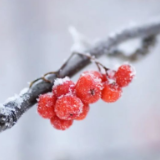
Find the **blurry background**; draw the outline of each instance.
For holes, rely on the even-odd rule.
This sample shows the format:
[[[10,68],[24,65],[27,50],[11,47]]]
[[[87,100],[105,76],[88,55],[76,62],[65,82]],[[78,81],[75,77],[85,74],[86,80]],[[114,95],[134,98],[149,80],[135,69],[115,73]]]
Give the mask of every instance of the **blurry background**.
[[[107,104],[101,101],[92,105],[88,117],[83,121],[77,122],[68,130],[63,132],[53,129],[48,120],[44,120],[36,113],[36,106],[27,111],[13,128],[0,134],[0,160],[83,160],[136,160],[160,160],[160,76],[159,72],[160,68],[160,40],[158,44],[152,51],[152,52],[141,60],[132,64],[136,67],[137,73],[137,77],[130,86],[124,89],[123,97],[117,102],[113,104]],[[26,83],[36,78],[49,71],[57,70],[70,53],[70,48],[73,42],[68,30],[68,26],[72,25],[91,39],[95,39],[107,36],[107,34],[127,25],[132,22],[142,23],[156,17],[160,16],[160,0],[60,0],[0,0],[0,86],[1,90],[0,95],[0,103],[29,85]],[[114,66],[123,62],[113,58],[104,57],[100,60],[107,66]],[[77,75],[72,79],[76,80],[79,76]],[[88,68],[95,68],[94,64]]]

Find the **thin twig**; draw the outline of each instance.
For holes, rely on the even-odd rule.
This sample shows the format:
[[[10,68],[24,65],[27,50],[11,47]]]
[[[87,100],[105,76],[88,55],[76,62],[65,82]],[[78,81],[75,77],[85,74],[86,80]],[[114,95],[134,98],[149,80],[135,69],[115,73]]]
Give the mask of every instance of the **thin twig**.
[[[150,52],[150,49],[154,47],[157,41],[156,36],[149,36],[151,37],[144,38],[141,43],[140,47],[136,49],[135,50],[134,52],[127,55],[123,52],[126,52],[116,48],[111,51],[108,55],[110,57],[114,57],[119,58],[125,61],[125,60],[129,61],[127,60],[132,61],[136,61],[145,56]]]
[[[36,100],[40,94],[47,93],[45,92],[51,91],[52,86],[55,79],[57,77],[56,74],[52,74],[48,75],[47,79],[53,83],[48,83],[45,81],[41,79],[34,83],[30,89],[25,91],[18,96],[13,99],[10,100],[2,105],[0,105],[0,131],[3,131],[14,126],[23,113],[24,113],[31,107],[36,103]],[[122,42],[129,40],[133,38],[139,38],[143,39],[148,37],[155,36],[160,33],[160,20],[156,22],[151,22],[147,24],[133,27],[126,28],[111,35],[104,39],[103,39],[86,51],[85,53],[90,53],[91,56],[95,56],[96,58],[109,53],[110,49],[111,49],[115,47]],[[70,63],[66,64],[63,69],[60,73],[60,77],[70,76],[68,77],[70,77],[74,75],[83,68],[90,63],[89,59],[83,56],[79,56],[75,55],[70,61]]]

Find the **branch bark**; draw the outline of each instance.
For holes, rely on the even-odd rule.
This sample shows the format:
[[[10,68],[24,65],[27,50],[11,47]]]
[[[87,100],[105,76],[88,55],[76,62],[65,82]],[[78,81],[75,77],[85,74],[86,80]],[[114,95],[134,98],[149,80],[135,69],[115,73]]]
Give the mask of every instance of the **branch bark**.
[[[53,84],[48,83],[42,80],[38,80],[30,89],[24,91],[17,96],[8,100],[8,101],[3,104],[0,105],[0,132],[10,128],[15,125],[18,120],[21,116],[24,113],[31,107],[36,103],[36,100],[40,94],[42,94],[51,91],[52,86]],[[148,37],[155,36],[160,33],[160,20],[155,22],[150,22],[147,24],[142,25],[138,26],[130,27],[125,28],[113,34],[111,34],[97,43],[89,49],[84,52],[89,53],[93,56],[97,58],[105,54],[108,54],[110,50],[111,49],[115,47],[122,42],[135,38],[141,38],[143,39]],[[60,76],[63,77],[67,76],[71,77],[74,75],[83,68],[91,62],[85,57],[75,55],[70,61],[63,69],[60,73]],[[56,75],[52,74],[47,77],[50,81],[54,82],[54,79],[57,78]]]

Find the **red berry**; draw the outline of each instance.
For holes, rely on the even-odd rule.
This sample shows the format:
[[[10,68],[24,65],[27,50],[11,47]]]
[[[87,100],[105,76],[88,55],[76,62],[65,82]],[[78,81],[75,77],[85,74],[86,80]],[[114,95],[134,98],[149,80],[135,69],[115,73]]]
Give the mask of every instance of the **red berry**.
[[[88,103],[93,103],[97,101],[98,101],[101,96],[102,85],[101,80],[99,77],[94,74],[93,75],[90,71],[89,73],[86,73],[82,74],[78,81],[76,85],[76,95],[84,102],[90,104]]]
[[[63,120],[59,118],[56,116],[55,116],[51,118],[50,121],[54,128],[58,129],[59,130],[65,130],[70,127],[73,123],[73,120]]]
[[[110,102],[108,103],[113,102],[117,101],[121,96],[122,90],[116,83],[114,83],[110,84],[106,82],[105,84],[104,82],[104,87],[102,91],[102,97],[101,95],[102,100],[106,101],[104,102]]]
[[[128,86],[128,85],[132,80],[135,74],[134,75],[134,70],[133,69],[130,65],[124,64],[125,65],[121,65],[118,69],[115,75],[116,81],[119,86],[122,87]]]
[[[90,74],[93,75],[98,78],[103,79],[103,75],[99,72],[98,71],[90,70],[91,71],[86,71],[82,73],[82,76],[86,74]]]
[[[76,118],[74,119],[77,120],[81,120],[85,119],[88,113],[90,108],[88,104],[84,104],[82,113]]]
[[[74,93],[75,91],[75,83],[68,78],[67,77],[62,79],[58,78],[56,79],[54,84],[52,92],[58,97],[63,96],[61,95],[66,95],[68,93]]]
[[[51,93],[47,93],[47,94],[40,95],[38,102],[38,106],[37,110],[40,115],[44,118],[50,118],[54,116],[55,115],[54,108],[54,107],[56,100],[55,96]]]
[[[106,74],[102,74],[102,82],[108,82],[108,79]]]
[[[58,99],[55,106],[55,111],[57,116],[61,119],[69,120],[73,120],[74,119],[80,115],[81,112],[82,114],[83,105],[82,101],[77,97],[73,95],[65,95],[67,96],[63,96]]]

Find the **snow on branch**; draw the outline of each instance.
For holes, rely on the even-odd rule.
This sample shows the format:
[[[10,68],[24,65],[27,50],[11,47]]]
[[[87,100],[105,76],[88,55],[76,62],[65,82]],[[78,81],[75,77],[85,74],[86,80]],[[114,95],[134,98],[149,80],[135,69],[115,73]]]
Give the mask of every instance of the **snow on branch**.
[[[109,54],[111,50],[121,43],[134,38],[146,39],[149,37],[154,37],[158,34],[160,33],[160,21],[146,23],[148,24],[127,27],[109,35],[109,36],[101,40],[93,45],[90,44],[92,43],[87,42],[83,36],[81,36],[80,40],[77,39],[79,34],[78,34],[74,28],[70,28],[70,31],[73,37],[75,35],[74,39],[81,44],[74,44],[74,47],[72,47],[72,51],[75,50],[81,49],[80,46],[85,47],[83,46],[87,46],[85,50],[83,47],[84,52],[82,53],[88,53],[92,56],[94,56],[97,58],[105,54]],[[36,82],[31,88],[28,88],[22,91],[19,95],[15,95],[13,98],[9,98],[5,103],[1,104],[0,105],[0,132],[10,128],[16,124],[16,123],[23,113],[24,113],[37,102],[37,99],[39,95],[47,92],[52,90],[51,89],[54,81],[56,77],[56,74],[52,74],[48,75],[47,79],[51,81],[53,83],[49,83],[41,79]],[[90,60],[85,57],[77,55],[75,55],[70,61],[70,63],[64,66],[60,73],[61,78],[62,77],[68,76],[70,77],[74,75],[83,68],[90,63]]]

